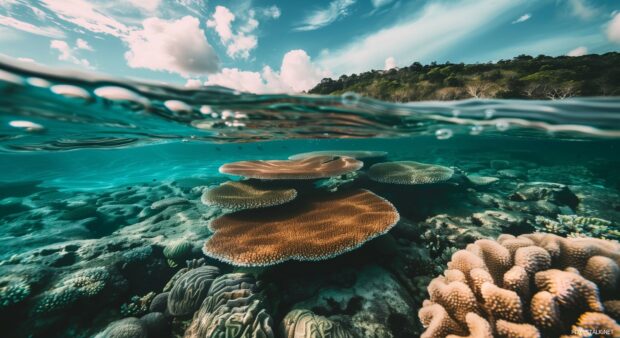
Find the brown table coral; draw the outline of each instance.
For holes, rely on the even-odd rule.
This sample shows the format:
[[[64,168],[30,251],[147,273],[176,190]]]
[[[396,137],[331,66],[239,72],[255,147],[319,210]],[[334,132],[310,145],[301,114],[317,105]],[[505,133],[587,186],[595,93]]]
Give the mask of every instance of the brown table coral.
[[[216,187],[207,189],[203,194],[201,200],[205,205],[214,206],[234,210],[253,209],[274,206],[286,203],[292,201],[297,195],[297,190],[290,188],[285,188],[269,187],[250,181],[235,182],[233,181],[226,182]]]
[[[388,162],[375,164],[371,166],[368,172],[369,177],[373,180],[381,183],[404,184],[408,185],[427,184],[437,183],[446,181],[453,176],[454,170],[450,168],[438,165],[428,164],[411,161],[397,161],[395,162]]]
[[[497,241],[479,240],[454,254],[443,276],[436,277],[428,286],[430,297],[419,312],[419,317],[426,329],[421,337],[494,337],[532,337],[570,335],[570,337],[581,337],[596,331],[617,337],[620,333],[615,306],[620,294],[620,244],[611,241],[588,238],[564,238],[550,234],[537,233],[516,237],[508,235],[501,235]]]
[[[314,179],[338,176],[358,170],[364,166],[362,162],[350,157],[334,156],[317,156],[296,160],[268,160],[242,161],[229,163],[222,165],[219,169],[220,173],[230,174],[249,178],[275,180],[280,179]]]
[[[361,189],[350,191],[309,196],[302,201],[274,208],[242,211],[222,216],[211,223],[211,229],[215,232],[206,242],[203,250],[206,255],[239,266],[260,266],[271,265],[290,260],[319,260],[334,257],[358,247],[369,240],[390,230],[399,219],[399,214],[389,202],[369,191]]]

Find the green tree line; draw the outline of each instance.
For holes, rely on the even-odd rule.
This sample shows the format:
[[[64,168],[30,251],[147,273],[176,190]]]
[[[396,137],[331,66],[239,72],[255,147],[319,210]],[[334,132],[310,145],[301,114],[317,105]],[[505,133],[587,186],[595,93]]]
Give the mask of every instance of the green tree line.
[[[452,100],[471,98],[559,99],[576,96],[609,96],[620,95],[620,53],[611,52],[600,55],[595,54],[576,57],[563,56],[555,57],[540,55],[536,57],[520,55],[510,60],[501,60],[495,63],[459,64],[447,62],[443,64],[433,63],[426,65],[415,62],[409,66],[385,71],[381,70],[374,70],[358,74],[344,75],[337,79],[326,78],[308,92],[316,94],[330,94],[337,95],[351,91],[366,96],[388,101]]]

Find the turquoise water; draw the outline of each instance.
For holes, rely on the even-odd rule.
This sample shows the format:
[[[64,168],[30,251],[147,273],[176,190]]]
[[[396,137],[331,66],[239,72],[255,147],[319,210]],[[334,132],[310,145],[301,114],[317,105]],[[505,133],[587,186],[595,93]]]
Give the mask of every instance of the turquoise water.
[[[394,185],[381,185],[365,177],[369,162],[352,186],[369,189],[394,204],[401,220],[389,233],[338,257],[311,263],[294,261],[253,271],[273,283],[271,316],[275,326],[291,308],[307,308],[345,323],[355,335],[365,335],[356,314],[387,333],[382,336],[407,337],[418,335],[421,329],[416,317],[428,279],[446,267],[441,257],[452,248],[460,249],[477,238],[508,233],[516,235],[537,231],[536,215],[554,219],[558,214],[600,218],[610,222],[609,228],[617,231],[620,220],[620,157],[620,98],[576,98],[558,101],[478,100],[400,104],[380,102],[348,94],[341,97],[319,97],[304,95],[250,95],[219,88],[192,90],[94,75],[22,68],[8,63],[0,65],[0,288],[0,311],[5,319],[0,329],[11,337],[88,337],[120,318],[131,316],[121,310],[133,297],[160,292],[168,280],[184,263],[171,264],[163,249],[183,239],[194,247],[186,258],[204,259],[226,272],[242,270],[204,254],[200,248],[211,235],[208,223],[226,212],[199,202],[203,190],[240,177],[218,173],[218,168],[228,162],[258,160],[283,160],[298,153],[322,150],[372,150],[388,152],[387,157],[374,162],[415,161],[454,168],[462,177],[440,188],[409,189]],[[73,273],[103,267],[117,278],[92,298],[77,297],[49,312],[34,311],[43,298]],[[439,216],[451,218],[459,235],[434,246],[427,236]],[[192,315],[167,320],[164,337],[181,336]],[[382,285],[397,288],[403,304],[373,295],[368,285]],[[532,199],[518,200],[523,189],[544,184],[552,193]],[[497,177],[500,181],[484,187],[472,186],[463,176]],[[21,294],[8,292],[18,281],[26,284]],[[556,197],[565,188],[578,202]],[[499,211],[503,217],[481,217]],[[329,298],[317,290],[340,295]]]

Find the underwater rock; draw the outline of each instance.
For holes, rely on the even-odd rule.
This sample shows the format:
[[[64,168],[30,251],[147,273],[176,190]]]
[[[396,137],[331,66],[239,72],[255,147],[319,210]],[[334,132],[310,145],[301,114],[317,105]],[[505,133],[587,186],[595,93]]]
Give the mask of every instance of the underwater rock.
[[[500,180],[498,179],[500,178],[488,176],[468,175],[466,177],[470,182],[476,186],[486,186],[494,183]]]
[[[450,168],[438,165],[421,163],[412,161],[400,161],[396,162],[388,162],[375,164],[368,169],[368,176],[373,180],[381,183],[404,184],[408,185],[429,184],[443,182],[448,180],[454,175],[454,170]]]
[[[355,280],[353,285],[325,287],[319,290],[310,298],[294,305],[293,308],[310,309],[324,316],[337,316],[340,323],[355,337],[413,337],[412,329],[415,325],[415,319],[411,314],[414,310],[412,306],[413,302],[407,290],[397,281],[393,275],[381,267],[374,265],[369,265],[355,272]]]
[[[289,312],[284,318],[281,324],[280,329],[282,337],[289,338],[353,338],[353,335],[343,328],[339,323],[322,316],[319,316],[308,310],[298,309]]]
[[[264,266],[277,264],[289,260],[320,260],[334,257],[357,248],[369,240],[385,233],[391,229],[399,219],[398,212],[389,202],[367,190],[359,189],[330,194],[311,196],[292,207],[287,205],[268,209],[248,210],[225,215],[213,221],[210,226],[214,233],[205,243],[203,250],[206,255],[238,266]]]
[[[147,338],[147,330],[144,324],[137,318],[132,317],[123,319],[110,323],[106,329],[102,332],[96,335],[95,338]]]
[[[338,176],[361,169],[363,165],[362,162],[350,157],[330,156],[317,156],[298,160],[285,160],[243,161],[224,164],[219,169],[220,173],[242,176],[248,178],[277,180],[290,179],[297,180],[314,179]]]
[[[212,282],[220,273],[219,268],[212,266],[204,266],[193,269],[187,272],[178,279],[169,294],[167,304],[167,308],[170,314],[177,316],[181,316],[190,314],[197,310],[209,291]]]
[[[492,337],[491,328],[496,334],[519,337],[528,332],[527,337],[554,336],[570,333],[569,329],[571,325],[584,328],[592,328],[591,324],[597,321],[597,329],[616,330],[620,328],[613,319],[602,313],[604,309],[596,283],[605,288],[612,288],[608,294],[618,294],[620,287],[617,282],[620,271],[617,264],[620,260],[620,243],[588,238],[564,238],[550,234],[536,233],[522,236],[502,235],[496,240],[479,240],[454,254],[443,275],[434,279],[428,286],[430,297],[419,312],[419,317],[426,329],[422,337],[436,337],[450,334],[465,335],[464,328],[473,336],[483,327],[487,327],[485,337]],[[604,273],[593,273],[594,269]],[[588,275],[594,280],[587,280]]]
[[[492,169],[500,170],[504,169],[508,169],[510,166],[510,162],[509,162],[505,160],[491,160],[489,164]]]
[[[534,201],[545,200],[560,205],[566,205],[574,210],[579,202],[578,198],[566,185],[544,182],[529,182],[527,183],[519,184],[517,189],[509,198],[514,201]]]
[[[280,188],[274,187],[255,181],[248,180],[239,182],[233,181],[226,182],[216,187],[207,189],[203,194],[201,200],[203,204],[233,210],[239,210],[269,207],[283,204],[294,200],[297,195],[297,190],[290,188]]]
[[[159,312],[151,312],[141,317],[140,320],[146,329],[148,338],[159,338],[168,337],[170,329],[170,325],[167,319],[163,313]]]
[[[181,197],[170,197],[172,198],[168,198],[152,203],[151,205],[151,209],[155,210],[159,210],[164,209],[170,206],[176,205],[180,205],[189,203],[190,202],[186,199]]]
[[[223,336],[232,338],[251,337],[274,338],[272,319],[266,311],[266,306],[264,298],[256,281],[251,275],[242,273],[231,273],[220,276],[213,281],[207,297],[202,303],[200,309],[196,312],[192,321],[184,336],[186,338],[218,337]]]
[[[169,294],[169,292],[162,292],[164,293],[157,294],[153,299],[150,304],[149,309],[150,312],[160,312],[165,313],[167,309],[167,305]]]

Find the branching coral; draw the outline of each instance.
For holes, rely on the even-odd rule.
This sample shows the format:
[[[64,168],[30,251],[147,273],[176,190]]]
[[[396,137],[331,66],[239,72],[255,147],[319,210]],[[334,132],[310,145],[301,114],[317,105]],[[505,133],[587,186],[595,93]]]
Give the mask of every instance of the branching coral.
[[[224,164],[218,169],[222,173],[236,175],[250,178],[276,180],[280,179],[314,179],[338,176],[358,170],[364,166],[362,162],[350,157],[334,156],[315,156],[296,160],[269,160],[243,161]]]
[[[149,310],[150,305],[156,295],[153,291],[141,297],[137,296],[131,297],[130,302],[121,305],[120,313],[124,317],[137,317],[146,314]]]
[[[443,276],[436,277],[428,286],[430,300],[426,300],[418,315],[426,329],[422,337],[442,337],[451,335],[473,337],[540,337],[544,335],[556,336],[578,331],[587,332],[606,330],[610,332],[620,332],[620,327],[614,319],[617,314],[617,296],[620,292],[619,281],[620,243],[590,238],[564,238],[551,234],[536,233],[517,237],[506,235],[500,236],[497,241],[479,240],[453,255]],[[599,288],[606,291],[599,296]]]
[[[453,169],[439,165],[427,164],[411,161],[399,161],[397,162],[388,162],[376,164],[370,167],[368,174],[371,179],[378,182],[385,183],[413,185],[437,183],[445,181],[451,178],[454,173]]]
[[[259,285],[251,275],[242,273],[231,273],[216,278],[211,285],[207,298],[203,301],[200,309],[196,312],[192,321],[184,336],[186,338],[218,337],[237,338],[248,338],[252,337],[263,338],[273,338],[272,319],[266,311],[265,301]]]
[[[589,237],[616,240],[620,240],[620,231],[613,226],[612,222],[599,218],[578,216],[574,215],[557,215],[557,221],[541,216],[535,217],[535,228],[539,231],[565,236],[574,237]]]
[[[281,206],[276,210],[256,209],[229,214],[212,221],[211,226],[214,233],[206,242],[203,250],[206,255],[239,266],[259,266],[272,265],[288,260],[319,260],[333,257],[356,248],[373,238],[385,233],[393,227],[399,219],[396,209],[387,201],[369,191],[357,190],[327,194],[319,194],[293,206]]]
[[[292,201],[297,195],[297,190],[290,188],[279,188],[269,187],[254,181],[242,181],[238,182],[230,181],[222,184],[216,187],[207,189],[203,194],[201,200],[205,205],[214,206],[234,210],[253,209],[274,206],[286,203]]]

